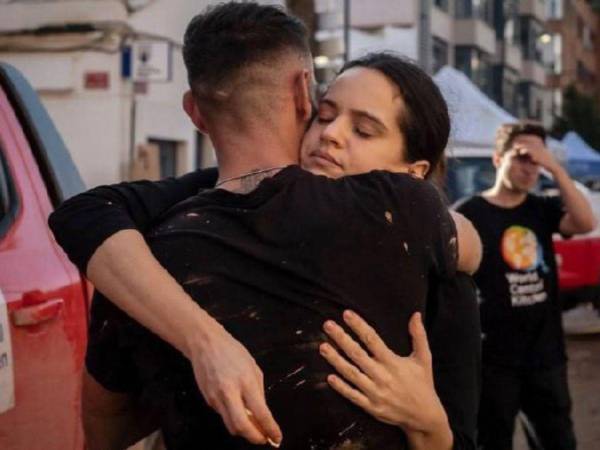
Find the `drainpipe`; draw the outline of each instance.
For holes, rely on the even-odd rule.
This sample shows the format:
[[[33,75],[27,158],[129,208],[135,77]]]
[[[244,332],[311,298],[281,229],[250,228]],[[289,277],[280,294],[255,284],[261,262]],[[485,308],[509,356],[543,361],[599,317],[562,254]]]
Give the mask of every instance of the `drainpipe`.
[[[420,67],[429,74],[432,74],[432,47],[431,24],[431,0],[420,0],[419,5],[419,20],[418,37],[419,41],[418,56]]]

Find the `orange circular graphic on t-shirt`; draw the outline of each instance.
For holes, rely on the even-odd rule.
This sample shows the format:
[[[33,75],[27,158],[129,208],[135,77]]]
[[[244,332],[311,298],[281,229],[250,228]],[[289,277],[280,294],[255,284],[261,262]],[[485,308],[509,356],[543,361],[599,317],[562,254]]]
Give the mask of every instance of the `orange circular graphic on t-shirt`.
[[[501,243],[501,251],[504,261],[514,270],[531,270],[536,268],[539,261],[538,242],[535,233],[529,229],[525,227],[515,225],[506,229],[503,235]]]

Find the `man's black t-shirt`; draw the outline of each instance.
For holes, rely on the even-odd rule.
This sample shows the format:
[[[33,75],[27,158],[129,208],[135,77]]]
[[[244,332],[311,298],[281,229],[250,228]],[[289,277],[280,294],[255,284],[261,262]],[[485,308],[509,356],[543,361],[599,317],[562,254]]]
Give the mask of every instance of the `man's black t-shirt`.
[[[479,312],[471,277],[460,273],[454,278],[431,283],[427,301],[426,326],[433,359],[433,372],[436,390],[446,410],[454,436],[454,450],[475,449],[476,414],[479,396],[480,362],[480,335]],[[121,230],[136,229],[144,232],[167,210],[175,204],[196,194],[199,190],[213,187],[218,177],[216,169],[211,168],[196,171],[175,179],[167,179],[156,182],[140,181],[98,187],[65,201],[49,218],[49,224],[57,240],[74,263],[84,272],[92,255],[105,239]],[[123,312],[96,291],[92,305],[86,364],[88,372],[108,390],[139,395],[142,387],[131,354],[131,348],[119,336],[124,322],[132,324]]]
[[[373,325],[393,351],[404,356],[411,352],[407,321],[415,311],[424,311],[429,281],[434,277],[453,277],[456,263],[456,237],[454,224],[436,189],[429,183],[408,176],[378,172],[336,180],[315,176],[294,166],[263,182],[250,194],[240,195],[221,190],[206,191],[174,207],[146,237],[156,258],[209,314],[216,319],[237,339],[246,346],[264,372],[267,400],[285,435],[283,449],[367,448],[379,450],[405,448],[405,439],[399,428],[379,422],[328,388],[324,377],[332,371],[316,349],[325,338],[320,328],[326,318],[339,320],[343,309],[352,308]],[[242,440],[229,437],[218,416],[201,400],[188,360],[137,324],[124,327],[120,341],[130,345],[146,400],[153,399],[163,412],[163,432],[169,448],[190,448],[206,441],[206,448],[252,448]]]
[[[480,196],[475,196],[459,204],[456,209],[470,219],[480,235],[483,245],[483,259],[475,278],[480,296],[481,323],[483,332],[483,363],[527,367],[551,367],[565,361],[565,352],[557,290],[557,270],[551,236],[559,231],[559,224],[564,213],[559,197],[545,197],[529,194],[524,202],[513,208],[505,208],[494,205]]]

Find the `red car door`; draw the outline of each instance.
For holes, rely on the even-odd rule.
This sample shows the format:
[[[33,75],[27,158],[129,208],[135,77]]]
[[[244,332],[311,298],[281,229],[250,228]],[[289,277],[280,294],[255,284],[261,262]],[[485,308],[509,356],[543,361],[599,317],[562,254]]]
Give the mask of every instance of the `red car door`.
[[[22,111],[16,109],[14,93],[0,87],[0,324],[4,323],[0,333],[0,450],[60,450],[83,449],[83,436],[80,420],[80,384],[85,345],[87,322],[87,311],[85,287],[79,274],[55,243],[46,224],[47,217],[53,208],[47,178],[41,171],[32,144],[40,135],[33,135],[24,120]]]

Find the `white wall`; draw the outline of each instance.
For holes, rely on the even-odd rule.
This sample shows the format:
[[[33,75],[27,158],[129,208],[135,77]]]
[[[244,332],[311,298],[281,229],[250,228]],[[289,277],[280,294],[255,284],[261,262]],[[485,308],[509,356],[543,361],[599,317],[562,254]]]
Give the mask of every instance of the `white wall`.
[[[147,94],[137,95],[136,118],[136,144],[145,143],[150,138],[157,138],[178,141],[185,154],[187,161],[184,165],[186,172],[195,167],[195,150],[196,142],[195,129],[182,109],[181,104],[182,95],[188,88],[186,73],[182,58],[180,46],[174,46],[172,58],[173,79],[168,83],[149,83]],[[146,8],[132,15],[129,20],[129,24],[138,32],[145,32],[166,37],[180,45],[183,40],[184,31],[192,17],[201,12],[210,4],[216,4],[221,2],[214,0],[158,0]],[[264,0],[258,3],[284,5],[286,1]],[[208,141],[204,151],[211,153],[212,149]],[[216,163],[212,153],[208,158],[209,163]]]
[[[14,65],[22,71],[37,91],[62,135],[87,186],[117,182],[127,178],[132,146],[130,124],[133,94],[132,81],[121,78],[121,54],[85,51],[65,53],[0,53],[0,59]],[[173,41],[172,80],[168,83],[149,83],[145,94],[135,94],[136,109],[134,125],[135,145],[145,143],[151,138],[176,141],[186,160],[177,164],[180,171],[185,172],[195,168],[196,131],[181,108],[181,99],[188,86],[180,48],[184,31],[191,18],[210,4],[221,3],[217,0],[158,0],[128,17],[120,1],[75,1],[0,5],[0,30],[19,30],[37,27],[48,23],[57,24],[100,21],[125,22],[137,33],[146,33]],[[109,89],[92,90],[84,88],[84,74],[91,71],[109,72],[110,83]],[[66,43],[80,42],[81,36],[61,38]],[[284,5],[284,0],[264,0],[260,3]],[[32,43],[44,45],[44,40],[34,38]],[[210,155],[211,146],[209,142],[206,147]]]
[[[127,97],[124,93],[124,87],[120,77],[120,59],[119,55],[87,52],[43,54],[30,53],[2,54],[0,58],[20,69],[36,90],[62,136],[87,186],[120,181],[122,177],[122,160],[127,157],[127,149],[124,145],[124,130],[128,128]],[[109,89],[91,90],[84,88],[84,73],[98,71],[109,73]]]

